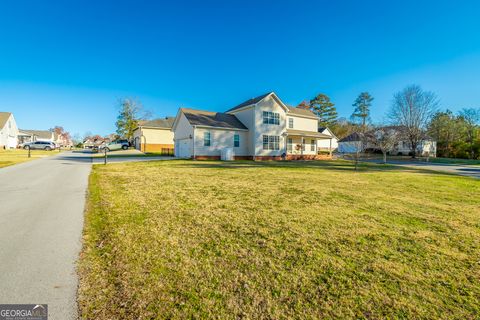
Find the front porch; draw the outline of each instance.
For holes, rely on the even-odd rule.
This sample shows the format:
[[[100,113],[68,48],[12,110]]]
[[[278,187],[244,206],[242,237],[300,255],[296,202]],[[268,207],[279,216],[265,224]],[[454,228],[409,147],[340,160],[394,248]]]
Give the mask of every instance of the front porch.
[[[308,160],[331,159],[332,155],[332,137],[323,133],[297,130],[287,130],[285,134],[286,139],[285,140],[286,144],[285,148],[286,160]],[[326,153],[323,147],[321,151],[318,146],[318,140],[330,140],[330,147]]]

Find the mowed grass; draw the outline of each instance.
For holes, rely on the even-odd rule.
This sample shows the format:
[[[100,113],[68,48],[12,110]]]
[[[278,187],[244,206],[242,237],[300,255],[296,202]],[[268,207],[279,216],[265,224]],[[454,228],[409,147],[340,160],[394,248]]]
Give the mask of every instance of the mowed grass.
[[[229,162],[172,161],[95,165],[91,174],[84,234],[84,245],[79,264],[80,283],[78,298],[82,319],[288,319],[350,318],[379,319],[416,319],[420,318],[475,319],[480,318],[480,181],[475,179],[385,166],[365,165],[356,173],[349,162]]]
[[[20,149],[13,150],[0,150],[0,168],[12,165],[23,162],[37,159],[53,155],[58,153],[58,150],[49,151],[39,150],[31,150],[31,158],[28,157],[28,150]]]

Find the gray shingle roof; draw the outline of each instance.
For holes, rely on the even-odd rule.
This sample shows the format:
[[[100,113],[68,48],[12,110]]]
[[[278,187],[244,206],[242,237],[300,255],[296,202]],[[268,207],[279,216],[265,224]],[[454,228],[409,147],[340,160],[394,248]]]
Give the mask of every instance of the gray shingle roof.
[[[7,121],[11,115],[11,113],[9,112],[0,112],[0,129],[2,129],[5,125]]]
[[[260,96],[247,100],[240,104],[226,111],[227,112],[228,112],[248,106],[254,104],[258,103],[260,101],[272,93],[274,92],[270,92]]]
[[[225,128],[236,129],[247,129],[243,123],[235,116],[230,114],[225,113],[213,112],[198,110],[183,108],[181,108],[182,111],[191,125],[205,126]]]
[[[338,142],[346,142],[361,141],[361,134],[357,132],[353,132],[353,133],[339,140]]]
[[[311,111],[307,109],[304,109],[295,107],[288,105],[287,106],[289,112],[295,115],[311,117],[313,117],[317,118],[317,116]]]
[[[173,125],[175,118],[173,117],[168,117],[164,118],[160,118],[151,120],[143,121],[139,121],[138,127],[151,127],[166,128],[171,129]]]

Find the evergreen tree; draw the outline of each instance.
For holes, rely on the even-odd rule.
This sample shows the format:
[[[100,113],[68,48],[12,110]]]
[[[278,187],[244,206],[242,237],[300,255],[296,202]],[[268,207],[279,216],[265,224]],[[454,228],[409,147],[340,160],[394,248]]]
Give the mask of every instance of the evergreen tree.
[[[337,115],[338,115],[334,104],[330,100],[328,96],[324,94],[319,94],[311,100],[310,99],[309,108],[314,114],[318,116],[319,120],[319,126],[324,127],[330,126],[336,123]]]
[[[360,122],[362,127],[362,131],[365,131],[367,123],[369,119],[370,114],[370,110],[371,104],[374,99],[368,92],[362,92],[356,99],[353,105],[355,109],[352,115],[352,119],[360,119]]]

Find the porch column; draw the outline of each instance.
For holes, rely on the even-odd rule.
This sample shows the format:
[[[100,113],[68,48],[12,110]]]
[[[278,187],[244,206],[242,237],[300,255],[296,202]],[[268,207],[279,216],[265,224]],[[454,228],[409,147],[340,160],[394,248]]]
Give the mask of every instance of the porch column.
[[[304,138],[302,136],[301,138],[301,156],[303,157],[304,142]]]
[[[329,143],[330,141],[329,150],[329,154],[331,158],[332,156],[332,138],[328,139],[330,140]]]

